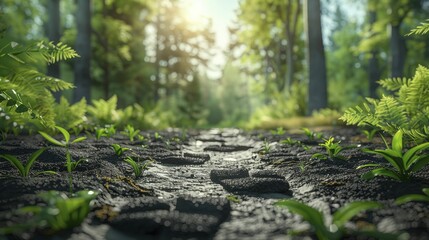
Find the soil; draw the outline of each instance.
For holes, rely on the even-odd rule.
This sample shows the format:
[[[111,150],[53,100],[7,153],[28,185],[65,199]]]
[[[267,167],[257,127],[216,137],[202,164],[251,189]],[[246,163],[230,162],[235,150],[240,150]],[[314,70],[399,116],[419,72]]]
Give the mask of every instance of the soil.
[[[359,176],[367,170],[356,170],[357,166],[371,162],[385,163],[384,159],[361,152],[363,148],[384,148],[380,139],[369,142],[355,128],[321,129],[325,137],[332,136],[341,141],[341,146],[353,146],[340,154],[347,159],[311,159],[312,154],[325,152],[319,144],[323,140],[309,141],[305,135],[288,133],[279,135],[266,131],[245,132],[235,129],[216,129],[201,131],[183,131],[175,130],[158,132],[163,138],[156,138],[153,131],[142,132],[146,139],[142,141],[131,141],[122,135],[96,140],[91,137],[85,141],[71,146],[70,151],[73,159],[87,158],[88,162],[80,163],[73,172],[72,191],[95,190],[100,193],[93,202],[92,211],[80,226],[53,234],[36,228],[2,238],[13,239],[285,239],[292,230],[300,230],[301,234],[292,238],[299,239],[316,238],[302,218],[274,205],[278,200],[292,198],[319,209],[328,216],[347,203],[360,200],[373,200],[384,204],[384,208],[363,213],[352,219],[348,227],[357,229],[370,226],[381,232],[408,232],[410,239],[429,239],[429,204],[422,202],[411,202],[400,206],[393,203],[396,198],[405,194],[421,193],[422,188],[429,186],[429,167],[425,168],[414,176],[410,182],[401,182],[381,177],[368,181]],[[28,221],[28,216],[16,214],[16,210],[24,206],[44,204],[36,193],[52,190],[68,193],[70,188],[66,166],[65,149],[48,144],[41,136],[17,136],[0,143],[0,154],[12,154],[25,162],[33,152],[43,147],[48,147],[34,165],[28,178],[19,177],[18,172],[6,161],[0,160],[0,228]],[[144,160],[150,159],[154,161],[141,177],[135,179],[131,166],[122,160],[128,155]],[[120,157],[116,156],[111,146],[113,142],[133,150]],[[311,149],[306,150],[301,146],[280,143],[288,137],[300,141]],[[39,175],[35,173],[47,170],[57,171],[58,175]],[[270,146],[270,151],[263,151],[266,144]],[[346,239],[355,239],[349,235]]]

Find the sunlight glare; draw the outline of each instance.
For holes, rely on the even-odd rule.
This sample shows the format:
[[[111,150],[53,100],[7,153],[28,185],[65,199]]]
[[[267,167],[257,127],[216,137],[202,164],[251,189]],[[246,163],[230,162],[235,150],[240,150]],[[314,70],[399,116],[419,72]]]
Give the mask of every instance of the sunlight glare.
[[[202,0],[182,0],[186,16],[187,19],[191,22],[195,24],[197,24],[203,22],[202,19],[207,17],[207,9],[204,3],[206,1]]]

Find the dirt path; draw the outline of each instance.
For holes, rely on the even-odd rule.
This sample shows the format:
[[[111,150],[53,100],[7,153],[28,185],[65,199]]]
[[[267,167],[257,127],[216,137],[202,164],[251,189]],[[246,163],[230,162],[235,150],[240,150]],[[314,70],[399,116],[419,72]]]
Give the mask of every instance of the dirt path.
[[[373,226],[383,232],[405,231],[410,233],[412,239],[423,239],[429,237],[429,209],[427,203],[411,203],[399,206],[393,203],[395,198],[407,193],[421,193],[421,188],[429,186],[429,172],[427,168],[417,175],[412,182],[402,183],[382,178],[367,182],[360,178],[361,171],[356,171],[356,166],[371,161],[383,161],[377,158],[370,158],[359,150],[363,147],[375,148],[380,145],[364,142],[355,130],[339,129],[324,132],[325,136],[332,136],[343,140],[342,144],[361,144],[343,153],[349,160],[310,160],[312,154],[323,150],[316,141],[309,141],[303,134],[286,134],[278,135],[267,132],[244,133],[235,129],[213,129],[205,131],[188,131],[186,138],[181,131],[160,132],[161,138],[155,137],[155,132],[144,132],[145,140],[132,142],[122,136],[100,140],[90,139],[74,146],[70,149],[73,159],[86,158],[89,162],[78,166],[73,173],[73,190],[90,189],[100,192],[89,216],[81,226],[55,234],[56,239],[277,239],[284,239],[288,230],[307,229],[307,225],[298,217],[273,205],[277,200],[291,197],[318,208],[328,215],[346,203],[358,200],[375,200],[385,204],[386,208],[376,211],[353,220],[354,226]],[[65,166],[65,149],[50,146],[41,156],[31,171],[56,170],[60,175],[41,176],[32,174],[28,179],[13,177],[17,172],[5,161],[0,161],[0,227],[25,222],[26,216],[14,215],[12,210],[23,206],[43,204],[36,194],[41,191],[56,190],[66,192],[70,189]],[[31,153],[48,144],[38,136],[13,138],[0,144],[0,154],[12,154],[26,160]],[[122,160],[127,156],[143,160],[150,159],[156,160],[141,178],[134,178],[131,167]],[[133,150],[120,157],[116,156],[110,146],[115,143]],[[25,239],[45,236],[43,231],[29,230],[16,236]],[[279,143],[288,137],[304,143],[307,147]]]

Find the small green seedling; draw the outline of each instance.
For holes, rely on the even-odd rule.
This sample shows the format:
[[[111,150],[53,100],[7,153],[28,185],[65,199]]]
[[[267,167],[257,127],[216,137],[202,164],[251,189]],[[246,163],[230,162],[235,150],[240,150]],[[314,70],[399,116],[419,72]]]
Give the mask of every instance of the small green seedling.
[[[66,162],[65,166],[67,167],[67,171],[70,173],[76,169],[78,165],[79,165],[84,162],[88,163],[88,159],[82,158],[77,161],[73,160],[70,153],[68,151],[66,154]]]
[[[154,135],[155,140],[159,140],[163,138],[162,137],[158,132],[155,132]]]
[[[240,203],[241,201],[238,196],[234,195],[227,195],[226,198],[228,200],[231,202],[236,203]]]
[[[130,125],[127,125],[125,130],[121,132],[124,135],[129,137],[129,139],[131,142],[134,141],[134,138],[137,137],[138,134],[139,136],[140,130],[136,129],[134,129],[134,127]]]
[[[2,158],[6,160],[13,166],[17,169],[21,177],[28,177],[31,169],[33,165],[37,159],[46,149],[47,148],[42,148],[33,153],[30,157],[25,166],[23,165],[19,159],[14,156],[6,154],[2,155],[0,155],[0,158]],[[50,171],[43,171],[41,172],[36,173],[38,174],[56,174],[56,172]]]
[[[78,192],[72,197],[70,198],[66,195],[57,191],[49,191],[38,194],[47,204],[47,206],[30,206],[19,209],[19,213],[24,214],[29,212],[35,215],[28,225],[33,227],[44,229],[48,229],[54,232],[79,226],[87,216],[90,210],[91,205],[91,201],[97,197],[98,192],[94,191],[83,190]]]
[[[142,164],[138,162],[137,162],[132,158],[128,156],[124,161],[130,165],[133,169],[133,170],[135,177],[136,178],[141,177],[144,171],[144,170],[148,169],[148,168],[151,163],[151,161],[144,161],[146,162]]]
[[[124,153],[125,152],[131,150],[130,148],[122,147],[118,144],[113,144],[111,145],[115,153],[118,157],[122,156]]]
[[[336,140],[332,137],[328,138],[330,139],[325,139],[325,142],[320,144],[319,145],[319,146],[323,146],[326,150],[326,153],[317,153],[312,156],[312,158],[326,159],[330,158],[331,159],[342,159],[342,160],[346,159],[342,156],[338,154],[346,148],[344,148],[340,146],[340,141],[336,142],[333,141]]]
[[[80,137],[70,142],[70,133],[65,129],[61,127],[57,126],[54,127],[59,130],[62,134],[64,138],[64,140],[59,141],[54,138],[48,134],[44,132],[40,131],[39,132],[44,138],[53,144],[59,146],[68,148],[71,144],[77,143],[85,140],[87,138],[85,137]]]
[[[291,139],[291,137],[289,137],[285,139],[280,141],[281,144],[292,145],[290,146],[297,145],[301,145],[302,143],[300,141]]]
[[[259,152],[261,154],[268,154],[271,150],[271,146],[269,142],[265,139],[263,143],[263,147],[262,148]]]
[[[368,141],[372,141],[375,136],[376,133],[380,132],[379,130],[374,128],[375,129],[371,129],[367,130],[366,129],[362,130],[362,133],[367,137]]]
[[[273,130],[271,131],[272,135],[281,135],[285,134],[285,129],[284,131],[283,127],[279,127],[275,130]]]
[[[422,191],[425,194],[410,194],[402,196],[396,199],[395,203],[398,204],[402,204],[413,201],[428,202],[429,202],[429,188],[423,188]]]
[[[372,163],[358,166],[357,169],[369,167],[376,167],[376,168],[362,175],[362,178],[369,180],[377,176],[384,176],[392,178],[401,181],[408,181],[412,176],[412,174],[419,171],[429,163],[429,154],[418,154],[422,151],[429,148],[429,142],[418,145],[414,147],[403,153],[403,145],[402,140],[403,136],[403,132],[400,130],[397,131],[392,140],[392,144],[391,149],[386,142],[387,149],[383,150],[363,150],[367,153],[381,155],[386,160],[390,163],[390,167],[385,167],[379,164]]]
[[[316,133],[307,128],[301,128],[304,132],[304,133],[307,137],[309,141],[311,141],[318,140],[323,138],[323,133]]]
[[[382,233],[369,230],[354,230],[346,228],[346,223],[352,218],[361,212],[382,207],[380,203],[369,201],[358,201],[349,203],[336,211],[331,217],[331,221],[327,222],[323,215],[323,213],[312,207],[306,205],[297,201],[287,199],[289,200],[282,200],[275,203],[278,207],[286,208],[293,213],[300,215],[301,217],[311,225],[318,239],[323,240],[333,240],[342,239],[346,234],[351,235],[362,235],[368,237],[374,237],[377,239],[384,237],[389,237],[383,239],[396,239],[397,234]]]

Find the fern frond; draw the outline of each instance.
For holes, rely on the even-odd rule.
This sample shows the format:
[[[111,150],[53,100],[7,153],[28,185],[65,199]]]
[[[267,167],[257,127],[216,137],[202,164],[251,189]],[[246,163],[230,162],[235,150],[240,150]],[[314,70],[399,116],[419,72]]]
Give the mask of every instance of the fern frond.
[[[380,85],[381,86],[387,90],[391,91],[395,91],[400,89],[400,88],[404,86],[408,86],[411,81],[411,79],[407,78],[386,78],[388,79],[379,80],[378,82]]]
[[[390,96],[383,96],[375,109],[375,115],[378,120],[379,118],[379,124],[383,130],[388,132],[393,135],[396,131],[404,126],[408,123],[407,115],[404,106],[399,103],[396,99]]]
[[[71,59],[77,57],[79,57],[75,50],[61,42],[57,43],[57,45],[56,45],[52,42],[46,43],[42,41],[38,43],[37,42],[37,46],[47,62],[48,63],[54,63],[59,61]]]
[[[426,22],[423,22],[418,26],[410,31],[406,36],[415,35],[423,35],[428,33],[429,31],[429,19],[427,19]]]
[[[85,115],[87,107],[85,98],[83,98],[78,102],[72,105],[71,106],[65,97],[61,97],[60,102],[54,106],[55,117],[55,121],[56,125],[61,126],[68,130],[78,126],[83,123],[86,119]]]
[[[416,70],[416,74],[410,83],[406,91],[400,93],[400,99],[403,99],[405,105],[410,114],[414,115],[429,107],[429,69],[424,67],[420,65]]]
[[[340,120],[344,121],[347,125],[368,126],[376,127],[379,123],[378,124],[378,119],[376,118],[374,113],[377,106],[377,102],[373,99],[369,98],[367,98],[367,102],[363,103],[362,106],[357,106],[346,109],[342,117],[340,117]]]

